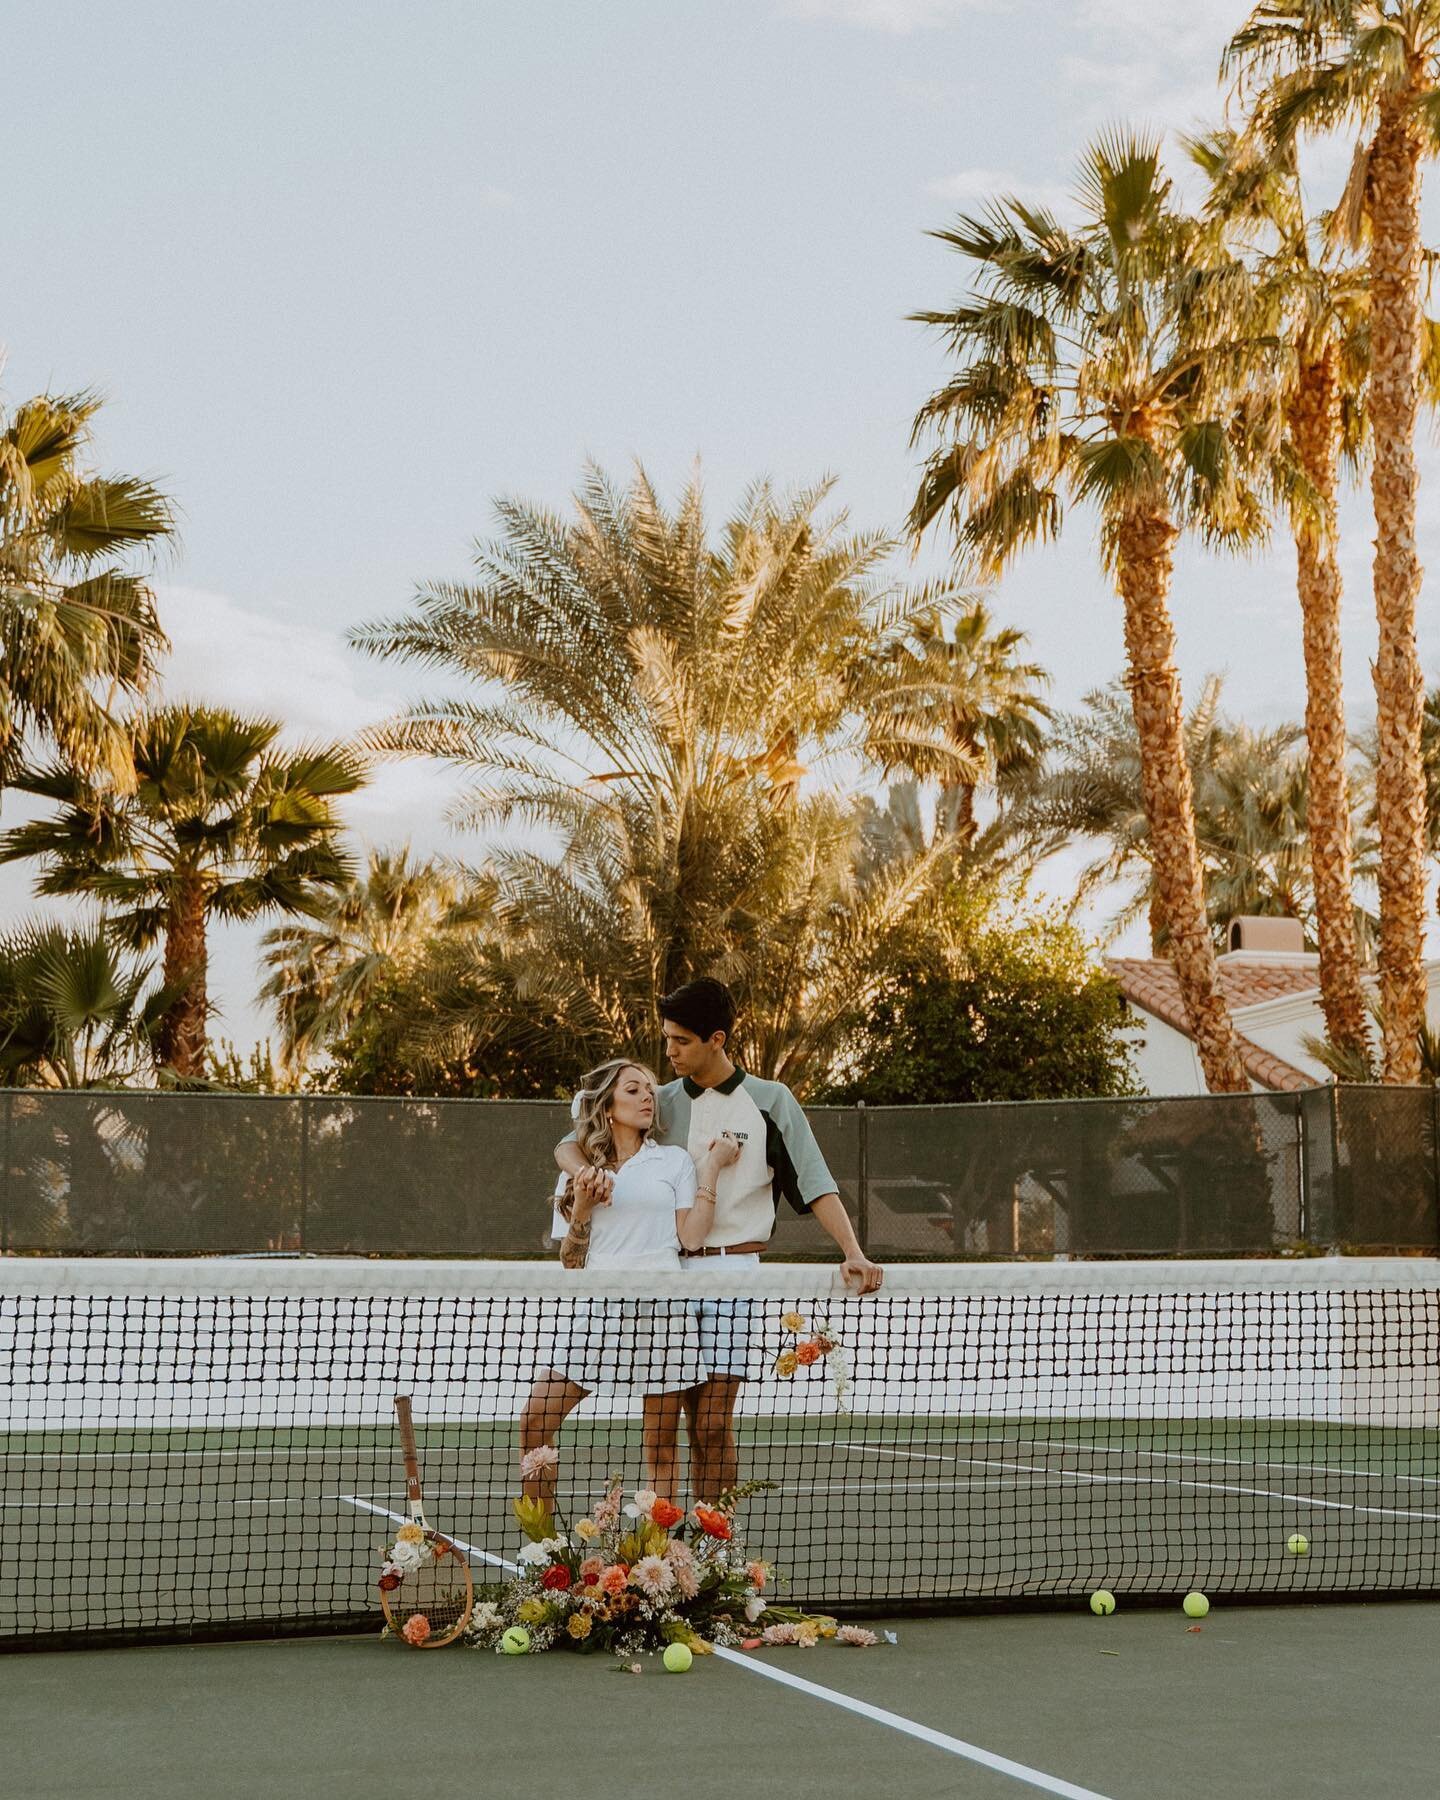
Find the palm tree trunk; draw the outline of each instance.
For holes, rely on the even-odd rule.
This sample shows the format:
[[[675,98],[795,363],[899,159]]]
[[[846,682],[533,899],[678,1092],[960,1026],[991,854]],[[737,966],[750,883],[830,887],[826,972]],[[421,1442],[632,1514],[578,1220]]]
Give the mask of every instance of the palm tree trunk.
[[[1380,966],[1385,1082],[1414,1083],[1421,1079],[1418,1032],[1425,1019],[1427,988],[1423,957],[1425,914],[1425,791],[1421,757],[1423,678],[1416,643],[1416,608],[1421,576],[1416,543],[1417,477],[1414,447],[1421,345],[1419,175],[1420,144],[1405,110],[1405,95],[1386,99],[1371,151],[1369,181],[1371,366],[1367,405],[1373,442],[1372,490],[1376,531],[1373,573],[1378,632],[1374,679],[1377,701],[1378,750],[1376,805],[1380,851]]]
[[[181,1077],[192,1078],[204,1075],[207,1044],[208,995],[207,990],[206,898],[203,880],[191,870],[182,875],[172,901],[165,939],[163,979],[177,993],[159,1031],[159,1059]]]
[[[1124,604],[1127,677],[1139,743],[1143,802],[1151,841],[1156,895],[1168,932],[1169,948],[1207,1084],[1211,1092],[1250,1092],[1233,1024],[1217,983],[1214,949],[1207,922],[1201,866],[1195,831],[1192,782],[1185,753],[1181,691],[1174,659],[1174,631],[1168,608],[1175,530],[1168,516],[1158,508],[1132,511],[1120,523],[1118,541],[1118,584]]]
[[[941,791],[939,807],[939,823],[943,832],[957,837],[962,845],[970,845],[974,840],[976,829],[975,804],[975,786],[969,783],[957,783],[945,786]]]
[[[1337,498],[1341,422],[1336,348],[1332,342],[1317,356],[1303,360],[1287,421],[1298,459],[1321,500],[1322,519],[1296,525],[1297,591],[1301,610],[1306,686],[1305,726],[1309,760],[1307,821],[1320,957],[1321,1004],[1332,1045],[1368,1057],[1367,1009],[1362,987],[1354,918],[1350,809],[1340,629],[1342,582],[1337,553]]]

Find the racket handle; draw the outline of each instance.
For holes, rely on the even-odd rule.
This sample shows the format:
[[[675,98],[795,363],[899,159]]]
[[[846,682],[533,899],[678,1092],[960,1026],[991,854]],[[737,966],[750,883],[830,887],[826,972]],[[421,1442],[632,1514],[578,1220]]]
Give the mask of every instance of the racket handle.
[[[423,1505],[419,1476],[418,1455],[413,1423],[411,1397],[407,1395],[396,1395],[394,1402],[400,1434],[407,1484],[407,1497],[413,1510]]]

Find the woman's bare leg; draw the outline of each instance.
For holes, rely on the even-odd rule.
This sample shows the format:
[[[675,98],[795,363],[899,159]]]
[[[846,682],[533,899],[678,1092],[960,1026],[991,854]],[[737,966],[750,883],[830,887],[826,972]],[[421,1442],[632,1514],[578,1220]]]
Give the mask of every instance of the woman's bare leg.
[[[541,1373],[533,1385],[520,1419],[520,1446],[522,1457],[531,1450],[553,1443],[554,1437],[567,1418],[587,1395],[587,1390],[554,1371],[546,1370]],[[522,1481],[522,1491],[527,1497],[542,1500],[553,1505],[556,1481],[554,1467]]]
[[[658,1496],[674,1503],[677,1490],[678,1436],[683,1399],[679,1392],[644,1396],[642,1411],[645,1458],[651,1486]]]

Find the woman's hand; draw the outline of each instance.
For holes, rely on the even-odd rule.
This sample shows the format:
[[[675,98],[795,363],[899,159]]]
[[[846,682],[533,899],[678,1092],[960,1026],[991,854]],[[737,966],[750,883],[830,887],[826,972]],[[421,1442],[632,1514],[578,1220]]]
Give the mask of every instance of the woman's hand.
[[[698,1173],[701,1184],[712,1189],[718,1172],[738,1161],[741,1154],[741,1145],[730,1133],[723,1133],[710,1141],[698,1166]]]
[[[573,1178],[573,1194],[572,1219],[582,1222],[587,1219],[596,1208],[611,1204],[613,1187],[613,1177],[608,1171],[590,1166],[579,1171]]]

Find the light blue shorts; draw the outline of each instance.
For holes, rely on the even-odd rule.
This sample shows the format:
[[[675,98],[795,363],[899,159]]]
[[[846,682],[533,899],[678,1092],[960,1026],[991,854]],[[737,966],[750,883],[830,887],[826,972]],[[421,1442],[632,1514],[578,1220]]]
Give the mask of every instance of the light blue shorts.
[[[707,1376],[729,1376],[745,1379],[757,1378],[762,1372],[763,1353],[755,1342],[754,1319],[755,1302],[746,1298],[697,1299],[693,1304],[698,1331],[699,1351]]]

